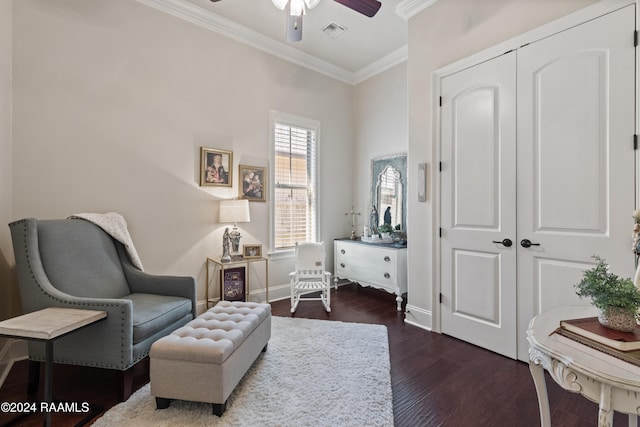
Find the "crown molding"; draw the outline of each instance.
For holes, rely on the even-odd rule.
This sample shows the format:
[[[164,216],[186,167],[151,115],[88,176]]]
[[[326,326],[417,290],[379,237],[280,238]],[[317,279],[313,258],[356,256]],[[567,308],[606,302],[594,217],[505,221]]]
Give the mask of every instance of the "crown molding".
[[[352,85],[383,71],[400,62],[407,59],[407,50],[406,46],[367,66],[356,72],[349,71],[313,56],[297,50],[284,43],[274,40],[246,27],[196,6],[183,0],[136,0],[138,2],[230,38],[258,49],[285,60],[335,79]]]
[[[354,73],[353,74],[353,84],[357,84],[394,66],[407,60],[408,56],[408,46],[406,45],[391,53]]]
[[[403,19],[407,20],[416,14],[437,2],[437,0],[404,0],[396,6],[396,14],[403,18]]]

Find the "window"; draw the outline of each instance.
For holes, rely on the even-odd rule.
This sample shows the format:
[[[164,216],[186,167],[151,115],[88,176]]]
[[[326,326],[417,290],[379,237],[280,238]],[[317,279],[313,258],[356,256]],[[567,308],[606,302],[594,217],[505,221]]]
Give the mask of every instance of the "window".
[[[318,217],[317,212],[318,207],[317,198],[317,158],[316,154],[319,124],[315,121],[281,113],[274,113],[272,117],[272,124],[273,142],[272,147],[273,181],[273,191],[270,192],[272,201],[272,249],[277,251],[293,248],[296,242],[317,241],[318,231],[317,221]]]

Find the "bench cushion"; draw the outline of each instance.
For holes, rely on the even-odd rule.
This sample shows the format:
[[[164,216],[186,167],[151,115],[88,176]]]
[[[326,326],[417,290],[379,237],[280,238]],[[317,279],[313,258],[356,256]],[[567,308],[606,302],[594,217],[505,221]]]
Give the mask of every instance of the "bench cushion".
[[[157,342],[152,346],[150,354],[152,358],[167,360],[186,361],[222,365],[229,357],[255,329],[260,323],[270,315],[270,305],[254,303],[236,303],[221,301],[215,306],[177,330]]]

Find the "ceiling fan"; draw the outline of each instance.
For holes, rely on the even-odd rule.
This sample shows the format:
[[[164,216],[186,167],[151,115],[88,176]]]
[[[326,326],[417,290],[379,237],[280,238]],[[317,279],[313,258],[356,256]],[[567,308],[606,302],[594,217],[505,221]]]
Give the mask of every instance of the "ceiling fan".
[[[318,5],[320,0],[272,0],[272,3],[280,10],[288,9],[287,18],[287,41],[292,42],[301,40],[302,36],[302,17],[306,12],[306,8],[311,9]],[[381,2],[377,0],[333,0],[351,9],[368,17],[372,17],[377,13],[381,6]],[[212,2],[217,2],[221,0],[209,0]]]

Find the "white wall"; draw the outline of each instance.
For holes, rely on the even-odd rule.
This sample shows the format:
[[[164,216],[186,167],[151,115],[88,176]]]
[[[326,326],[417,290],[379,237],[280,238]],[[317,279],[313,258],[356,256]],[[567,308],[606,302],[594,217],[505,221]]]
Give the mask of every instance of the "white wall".
[[[415,197],[409,196],[416,193],[415,187],[417,164],[432,161],[434,147],[432,118],[433,114],[432,83],[432,73],[439,68],[551,21],[595,2],[591,0],[456,0],[452,1],[440,1],[409,19],[409,64],[408,71],[409,103],[409,145],[408,228],[411,234],[408,255],[409,277],[408,293],[409,297],[406,320],[429,329],[432,325],[433,293],[433,257],[438,238],[434,234],[434,213],[438,208],[437,201],[430,198],[427,203],[418,203]],[[432,175],[437,168],[431,167]],[[429,182],[434,184],[431,176]]]
[[[237,165],[269,166],[269,110],[274,109],[321,121],[321,231],[325,243],[348,232],[342,212],[351,206],[352,192],[344,183],[351,181],[352,151],[344,148],[352,145],[352,87],[277,58],[131,0],[21,0],[14,3],[14,76],[13,217],[63,218],[74,212],[118,211],[124,215],[147,272],[198,276],[198,300],[204,300],[205,257],[220,255],[223,226],[217,223],[217,200],[238,196]],[[199,151],[201,146],[233,151],[234,188],[199,187]],[[268,204],[251,202],[251,224],[241,224],[242,243],[268,243]],[[270,263],[270,286],[285,285],[293,263],[288,259]]]
[[[362,225],[368,224],[372,204],[371,189],[371,160],[376,157],[381,157],[394,154],[407,153],[408,145],[407,98],[407,63],[403,62],[357,85],[354,91],[354,128],[355,135],[353,167],[354,211],[362,213],[357,219],[357,229],[358,235],[362,234]]]
[[[7,225],[11,218],[12,206],[12,164],[11,113],[12,91],[11,85],[12,65],[12,0],[0,0],[0,319],[11,317],[19,313],[19,308],[17,292],[17,283],[10,267],[14,263],[14,259],[9,232]]]

